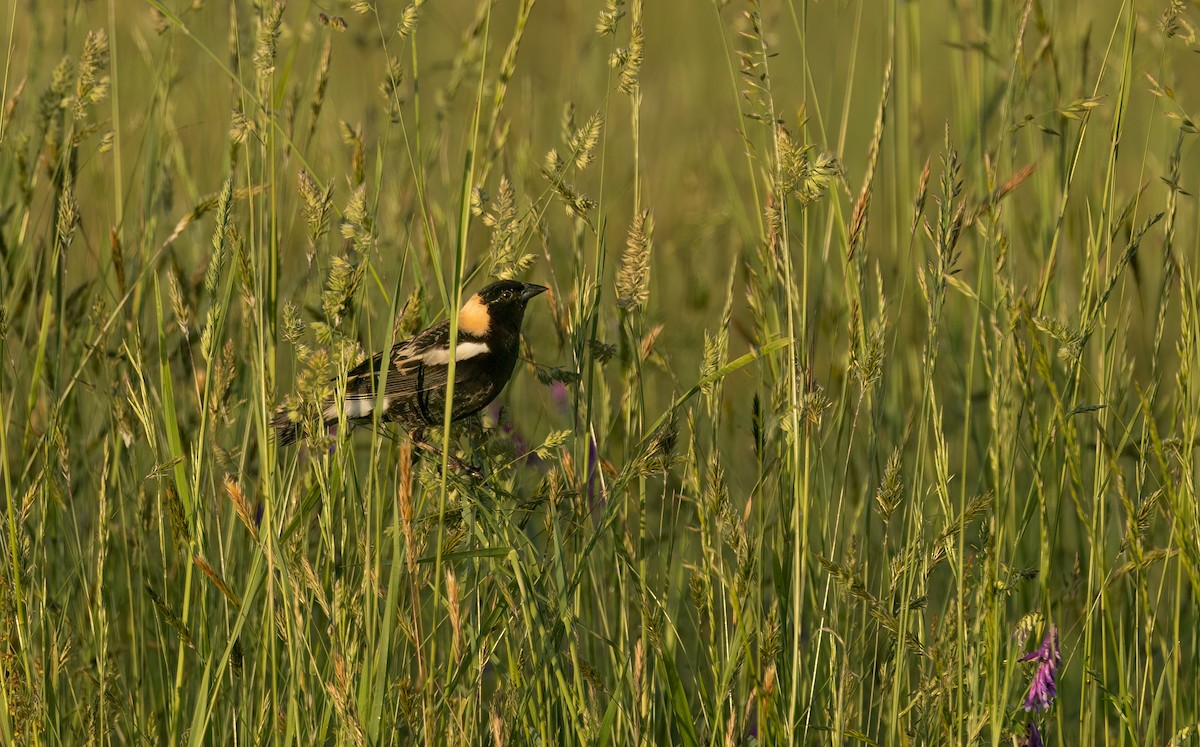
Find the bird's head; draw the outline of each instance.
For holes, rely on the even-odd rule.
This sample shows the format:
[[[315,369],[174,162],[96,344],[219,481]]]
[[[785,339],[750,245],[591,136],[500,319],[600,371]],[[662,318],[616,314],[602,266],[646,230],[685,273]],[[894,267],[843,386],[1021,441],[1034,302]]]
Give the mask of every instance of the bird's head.
[[[488,285],[472,296],[459,312],[458,325],[460,331],[479,337],[488,334],[489,330],[498,331],[519,332],[527,302],[548,289],[544,286],[509,280],[501,280]]]

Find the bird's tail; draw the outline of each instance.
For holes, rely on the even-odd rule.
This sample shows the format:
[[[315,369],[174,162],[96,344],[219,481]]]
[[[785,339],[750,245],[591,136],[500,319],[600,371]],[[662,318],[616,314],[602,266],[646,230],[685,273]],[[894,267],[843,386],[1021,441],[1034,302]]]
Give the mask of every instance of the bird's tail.
[[[302,434],[302,425],[300,422],[291,420],[287,412],[281,412],[276,414],[271,423],[271,425],[275,432],[275,439],[278,446],[287,446],[299,440]]]

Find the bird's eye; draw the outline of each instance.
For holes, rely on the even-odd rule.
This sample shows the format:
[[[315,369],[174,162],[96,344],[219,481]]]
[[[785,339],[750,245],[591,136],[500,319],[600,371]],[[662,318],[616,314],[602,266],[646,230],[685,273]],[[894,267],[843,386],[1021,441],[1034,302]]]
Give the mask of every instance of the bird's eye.
[[[502,300],[507,301],[511,301],[513,298],[513,292],[510,290],[505,290],[501,296]]]

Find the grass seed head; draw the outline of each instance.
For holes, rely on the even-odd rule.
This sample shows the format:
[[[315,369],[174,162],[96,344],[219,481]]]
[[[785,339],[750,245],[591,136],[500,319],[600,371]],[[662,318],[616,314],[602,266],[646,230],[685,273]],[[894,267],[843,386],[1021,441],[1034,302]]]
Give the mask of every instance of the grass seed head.
[[[639,78],[644,52],[644,31],[641,23],[635,20],[631,27],[630,45],[623,56],[624,57],[619,86],[622,92],[634,97],[639,91]]]
[[[623,0],[606,0],[604,9],[600,12],[595,29],[598,34],[602,35],[615,34],[617,25],[621,18],[625,17],[625,12],[620,9],[624,4]]]
[[[253,63],[259,79],[260,87],[266,87],[275,70],[275,60],[284,6],[283,2],[275,2],[269,10],[259,15]]]
[[[617,302],[623,310],[632,312],[640,310],[649,298],[650,257],[652,248],[653,222],[649,210],[643,209],[634,218],[627,235],[626,246],[616,284]]]

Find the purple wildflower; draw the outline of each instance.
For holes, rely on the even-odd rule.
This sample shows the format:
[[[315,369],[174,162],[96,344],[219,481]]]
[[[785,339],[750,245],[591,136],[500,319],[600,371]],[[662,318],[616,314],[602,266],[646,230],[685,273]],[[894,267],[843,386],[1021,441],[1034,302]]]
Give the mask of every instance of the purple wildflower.
[[[570,405],[568,397],[568,391],[566,385],[560,381],[554,381],[550,387],[550,397],[553,404],[559,411],[564,413],[568,412]]]
[[[1021,662],[1036,661],[1038,666],[1030,685],[1024,704],[1025,711],[1044,711],[1050,708],[1056,695],[1056,679],[1058,664],[1061,660],[1057,627],[1051,623],[1040,647],[1020,658]]]
[[[1020,743],[1021,747],[1044,747],[1044,743],[1041,736],[1035,721],[1031,719],[1028,723],[1026,733],[1024,738]]]

